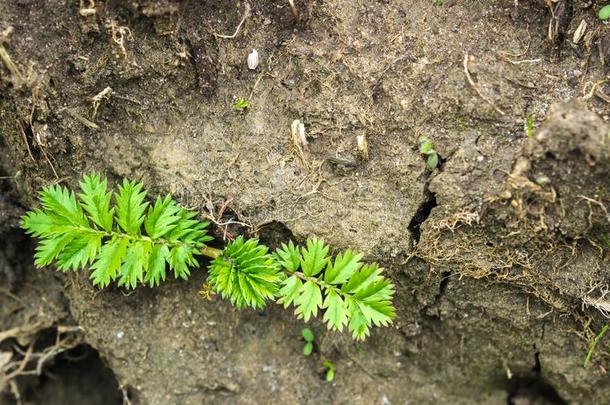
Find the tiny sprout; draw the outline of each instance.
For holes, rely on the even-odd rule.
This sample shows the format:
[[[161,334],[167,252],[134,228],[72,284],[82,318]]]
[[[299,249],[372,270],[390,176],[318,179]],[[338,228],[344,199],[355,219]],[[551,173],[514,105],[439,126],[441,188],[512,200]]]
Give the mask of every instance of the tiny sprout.
[[[251,108],[249,102],[244,99],[245,98],[241,98],[235,102],[234,106],[234,110],[240,112],[246,112],[250,110]]]
[[[331,383],[334,379],[335,373],[335,369],[334,364],[331,360],[328,360],[324,361],[323,366],[327,369],[326,374],[326,381]]]
[[[432,141],[426,136],[422,136],[419,140],[419,150],[420,154],[427,156],[427,165],[430,170],[434,170],[438,166],[439,162],[439,158],[437,153],[434,148]]]
[[[608,20],[610,17],[610,5],[606,5],[599,10],[598,16],[600,20]]]
[[[534,137],[534,132],[533,115],[531,114],[527,117],[526,124],[526,129],[527,137],[531,139]]]
[[[302,328],[302,336],[306,343],[303,349],[303,355],[307,357],[307,356],[311,355],[313,349],[314,335],[312,331],[308,328],[304,328],[303,330]]]

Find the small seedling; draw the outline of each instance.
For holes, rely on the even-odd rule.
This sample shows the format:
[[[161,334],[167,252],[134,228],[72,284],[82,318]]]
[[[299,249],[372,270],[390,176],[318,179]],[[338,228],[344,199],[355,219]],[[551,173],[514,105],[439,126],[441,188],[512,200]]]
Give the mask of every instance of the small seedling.
[[[335,373],[335,369],[334,364],[331,360],[328,360],[324,361],[323,365],[326,369],[326,381],[331,383],[334,379]]]
[[[302,336],[306,343],[305,344],[303,350],[303,355],[307,357],[308,356],[310,356],[313,350],[314,346],[314,335],[312,331],[308,328],[304,328],[303,330],[302,328]]]
[[[526,124],[526,130],[527,136],[529,139],[533,139],[534,135],[534,130],[533,115],[531,114],[527,117]]]
[[[594,352],[599,342],[606,333],[610,327],[610,325],[605,325],[597,336],[594,338],[589,347],[589,349],[584,362],[584,367],[586,368],[587,367]]]
[[[241,98],[235,102],[234,106],[234,110],[238,112],[247,112],[251,110],[250,103],[243,98]]]
[[[419,151],[422,155],[427,156],[427,165],[430,170],[434,170],[438,166],[439,162],[439,158],[437,153],[434,148],[432,141],[426,136],[422,136],[419,140]]]
[[[599,10],[598,16],[600,20],[605,21],[603,20],[608,20],[610,17],[610,5],[606,5]]]

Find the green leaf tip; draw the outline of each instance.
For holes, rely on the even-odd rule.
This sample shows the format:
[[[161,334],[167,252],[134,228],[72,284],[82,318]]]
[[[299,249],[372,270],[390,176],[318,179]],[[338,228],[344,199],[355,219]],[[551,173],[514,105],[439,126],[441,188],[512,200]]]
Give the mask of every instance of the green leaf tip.
[[[117,194],[108,190],[107,180],[95,172],[84,176],[80,183],[80,192],[76,194],[65,187],[55,185],[44,187],[40,193],[41,208],[28,212],[22,219],[21,226],[29,234],[40,239],[35,255],[35,264],[39,267],[56,262],[58,270],[77,270],[90,267],[93,285],[104,287],[115,281],[118,285],[133,288],[140,284],[155,286],[165,279],[167,266],[177,277],[187,278],[190,273],[190,268],[199,266],[195,257],[211,238],[207,233],[208,223],[196,219],[197,214],[181,207],[169,196],[158,198],[152,207],[145,199],[147,194],[142,183],[126,180],[119,186]]]

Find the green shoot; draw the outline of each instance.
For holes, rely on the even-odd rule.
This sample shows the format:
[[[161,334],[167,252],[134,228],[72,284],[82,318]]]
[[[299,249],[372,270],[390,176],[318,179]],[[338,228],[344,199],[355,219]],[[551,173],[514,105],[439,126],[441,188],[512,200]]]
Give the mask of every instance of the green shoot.
[[[302,328],[302,336],[306,343],[305,344],[303,350],[303,355],[307,357],[310,356],[313,350],[314,346],[314,335],[312,331],[308,328],[304,328],[303,330]]]
[[[235,102],[234,106],[234,110],[238,112],[247,112],[247,111],[251,110],[251,107],[248,101],[247,101],[243,98],[241,98]]]
[[[534,126],[533,115],[531,114],[527,117],[526,124],[526,130],[527,136],[529,139],[533,139],[534,137]]]
[[[589,349],[584,362],[584,367],[586,368],[587,367],[594,352],[599,342],[606,333],[610,327],[610,325],[605,325],[597,336],[594,338],[589,347]]]
[[[599,10],[598,14],[598,18],[603,21],[606,20],[608,20],[610,17],[610,5],[606,5]]]
[[[334,379],[335,373],[335,369],[334,364],[331,360],[327,360],[323,362],[323,366],[326,368],[326,381],[331,383]]]
[[[429,138],[425,136],[421,136],[419,140],[419,151],[421,155],[427,156],[427,166],[430,170],[434,170],[438,166],[439,162],[439,157],[437,153],[434,148],[434,146],[432,142]]]

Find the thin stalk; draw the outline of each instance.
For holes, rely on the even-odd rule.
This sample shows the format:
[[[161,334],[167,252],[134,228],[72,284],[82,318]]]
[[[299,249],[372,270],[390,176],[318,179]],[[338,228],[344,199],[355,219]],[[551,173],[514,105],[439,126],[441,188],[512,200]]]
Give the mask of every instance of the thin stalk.
[[[204,256],[214,259],[222,255],[223,250],[215,248],[208,246],[206,246],[201,249],[200,253]]]
[[[328,290],[332,290],[339,295],[344,297],[344,299],[353,298],[352,294],[344,292],[339,288],[334,285],[326,283],[322,278],[312,277],[307,276],[300,272],[291,272],[281,269],[288,275],[295,275],[299,278],[304,281],[311,281],[321,287]]]
[[[6,50],[3,45],[0,45],[0,59],[4,63],[6,67],[18,81],[23,81],[23,78],[19,70],[10,57],[10,56]]]
[[[584,363],[584,367],[587,367],[592,356],[592,355],[601,339],[606,333],[610,327],[610,325],[605,325],[597,336],[595,337],[590,346]]]

